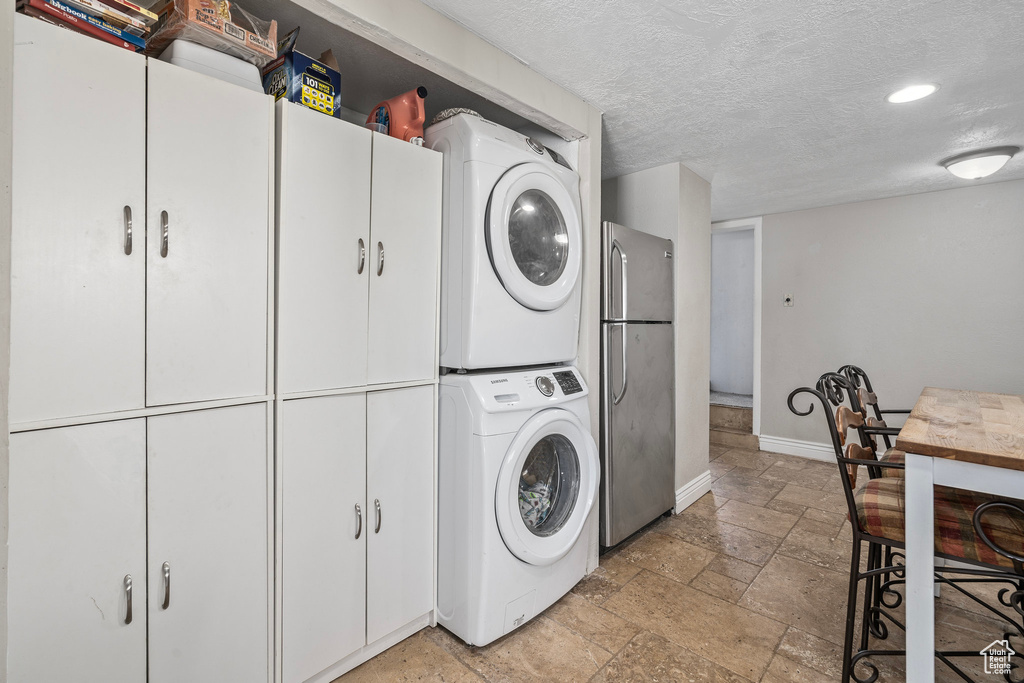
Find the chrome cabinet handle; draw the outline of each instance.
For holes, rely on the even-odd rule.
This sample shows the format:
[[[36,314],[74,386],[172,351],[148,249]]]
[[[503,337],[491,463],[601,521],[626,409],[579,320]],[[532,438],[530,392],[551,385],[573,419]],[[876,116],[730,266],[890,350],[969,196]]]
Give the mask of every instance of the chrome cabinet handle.
[[[359,539],[361,535],[362,529],[362,517],[361,508],[359,504],[355,504],[355,510],[357,517],[357,529],[355,535],[355,539]]]
[[[621,329],[622,339],[621,362],[622,367],[621,374],[621,388],[619,392],[613,396],[613,405],[619,404],[626,392],[628,380],[627,365],[627,324],[623,322],[613,324]]]
[[[164,597],[162,605],[162,609],[168,609],[170,601],[170,569],[169,562],[164,562],[162,566],[163,579],[164,583]]]
[[[130,206],[125,205],[123,209],[124,225],[124,243],[123,247],[125,255],[131,255],[133,244],[133,229],[132,210]]]
[[[620,288],[622,300],[621,304],[622,308],[621,320],[628,320],[627,309],[628,295],[627,258],[621,246],[617,240],[613,240],[611,251],[613,254],[617,249],[621,266],[620,271]]]
[[[362,274],[365,264],[365,259],[366,253],[365,248],[365,244],[362,238],[358,238],[359,259],[357,271],[357,274]]]
[[[382,242],[378,242],[378,260],[377,275],[380,276],[382,275],[384,268],[384,250]]]
[[[126,599],[126,613],[124,623],[127,625],[131,624],[133,619],[132,610],[132,578],[130,573],[123,578],[123,583]]]
[[[168,254],[169,232],[169,224],[167,211],[161,211],[161,218],[162,232],[160,254],[162,258],[166,258]]]
[[[379,533],[381,526],[381,507],[379,499],[375,499],[376,518],[376,522],[374,534]]]

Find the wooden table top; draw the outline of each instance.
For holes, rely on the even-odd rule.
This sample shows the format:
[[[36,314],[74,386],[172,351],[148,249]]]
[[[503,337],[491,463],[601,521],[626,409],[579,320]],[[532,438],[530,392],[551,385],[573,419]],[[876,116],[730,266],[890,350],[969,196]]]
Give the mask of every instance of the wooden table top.
[[[896,448],[915,454],[952,459],[1008,469],[1024,470],[1024,396],[926,387],[896,439]]]

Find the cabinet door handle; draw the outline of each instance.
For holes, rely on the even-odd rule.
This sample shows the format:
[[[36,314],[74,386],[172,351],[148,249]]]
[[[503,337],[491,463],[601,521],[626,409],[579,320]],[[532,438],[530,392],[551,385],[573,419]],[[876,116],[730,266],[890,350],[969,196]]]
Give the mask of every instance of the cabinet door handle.
[[[162,566],[162,570],[164,585],[164,597],[162,607],[165,610],[169,608],[170,600],[170,569],[169,562],[164,562]]]
[[[384,250],[382,242],[378,242],[378,260],[377,275],[380,276],[382,275],[384,268]]]
[[[358,241],[359,255],[359,259],[357,271],[357,274],[362,274],[365,264],[365,259],[366,253],[365,248],[365,244],[362,238],[359,238]]]
[[[361,508],[359,504],[355,504],[355,510],[357,517],[357,529],[355,535],[355,539],[359,539],[361,535],[362,529],[362,517]]]
[[[126,612],[124,622],[127,625],[131,624],[133,618],[132,611],[132,578],[130,573],[123,578],[123,583],[126,599]]]
[[[379,499],[375,499],[374,504],[375,502],[376,517],[375,534],[380,532],[381,524],[381,507]]]
[[[168,254],[169,232],[169,223],[167,211],[161,211],[161,243],[160,254],[162,258],[166,258]]]
[[[123,247],[125,255],[131,255],[133,243],[133,229],[132,210],[130,206],[125,205],[123,210],[124,222],[124,243]]]

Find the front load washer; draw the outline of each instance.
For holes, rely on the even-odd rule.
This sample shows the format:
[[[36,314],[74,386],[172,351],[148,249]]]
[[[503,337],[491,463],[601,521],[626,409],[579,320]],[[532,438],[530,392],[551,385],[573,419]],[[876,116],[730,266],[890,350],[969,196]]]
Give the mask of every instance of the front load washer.
[[[577,353],[581,296],[582,236],[578,175],[558,156],[533,139],[470,114],[459,114],[426,129],[425,144],[443,153],[444,194],[443,203],[440,363],[443,368],[468,370],[557,363],[575,360]]]
[[[586,573],[588,542],[597,515],[592,513],[599,486],[599,453],[589,430],[588,391],[577,370],[569,365],[552,368],[511,370],[498,373],[447,375],[441,379],[439,408],[438,621],[469,644],[483,646],[522,625],[566,594]]]

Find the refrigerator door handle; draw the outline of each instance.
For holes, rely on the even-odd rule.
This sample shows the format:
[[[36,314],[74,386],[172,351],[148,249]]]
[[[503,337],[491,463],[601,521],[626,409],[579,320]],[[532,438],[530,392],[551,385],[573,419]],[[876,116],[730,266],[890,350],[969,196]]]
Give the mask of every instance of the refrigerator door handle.
[[[620,265],[620,284],[622,313],[621,320],[628,320],[627,309],[628,296],[627,289],[628,284],[627,271],[627,258],[621,245],[617,240],[612,240],[612,246],[610,252],[611,256],[617,250],[619,255]],[[609,271],[611,270],[609,265]]]
[[[620,327],[622,339],[621,358],[621,363],[622,367],[621,374],[621,388],[619,392],[613,395],[613,405],[618,405],[626,393],[628,380],[627,365],[627,328],[626,323],[614,323],[615,326]]]

